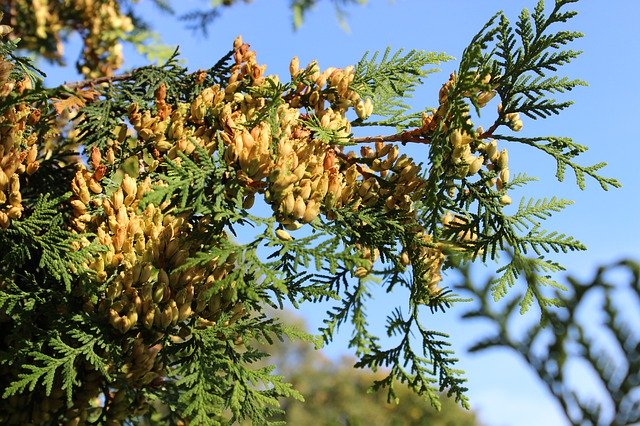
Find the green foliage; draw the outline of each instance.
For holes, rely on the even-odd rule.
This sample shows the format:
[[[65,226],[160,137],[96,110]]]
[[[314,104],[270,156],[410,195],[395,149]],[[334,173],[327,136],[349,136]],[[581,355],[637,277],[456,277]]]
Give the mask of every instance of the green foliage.
[[[387,48],[379,59],[379,52],[375,52],[369,59],[369,53],[365,54],[355,67],[356,73],[352,86],[363,98],[370,97],[373,101],[374,108],[373,113],[384,119],[378,121],[366,120],[368,121],[356,120],[353,125],[380,126],[394,126],[399,129],[406,127],[411,120],[415,121],[420,114],[403,115],[411,108],[406,103],[414,90],[422,81],[422,77],[437,72],[438,68],[426,68],[429,66],[453,59],[447,54],[412,50],[405,54],[402,49],[392,53],[390,48]]]
[[[84,236],[67,231],[63,227],[63,216],[57,208],[68,198],[69,194],[50,200],[48,194],[44,194],[35,203],[31,214],[0,235],[0,243],[8,249],[2,254],[2,273],[9,277],[31,264],[42,271],[44,275],[64,284],[64,288],[67,292],[71,292],[71,283],[80,275],[87,272],[81,265],[88,256],[100,250],[100,246],[92,245],[70,252],[69,248]]]
[[[557,166],[556,176],[559,181],[563,181],[567,167],[571,168],[575,175],[576,181],[580,189],[586,189],[586,175],[596,180],[605,191],[611,187],[618,188],[622,186],[616,179],[604,177],[598,174],[599,170],[606,166],[606,163],[602,162],[589,166],[582,166],[572,161],[571,159],[586,151],[586,146],[574,143],[571,139],[567,138],[546,137],[542,138],[520,138],[509,136],[503,136],[503,140],[521,143],[534,147],[551,156],[555,159]]]
[[[241,40],[210,69],[189,74],[174,52],[164,64],[44,90],[39,82],[3,107],[3,114],[19,102],[42,107],[41,137],[53,147],[41,147],[41,171],[20,175],[10,194],[23,194],[24,211],[0,229],[0,329],[7,332],[0,344],[2,398],[15,406],[23,396],[29,421],[46,417],[53,421],[153,421],[169,423],[218,424],[246,421],[265,424],[280,416],[282,398],[302,398],[273,367],[262,365],[269,352],[258,345],[292,336],[320,344],[319,340],[267,316],[266,306],[282,310],[285,300],[297,307],[304,302],[338,301],[327,313],[321,337],[326,344],[348,322],[354,327],[350,344],[358,358],[354,366],[377,372],[372,390],[387,389],[387,401],[397,402],[406,387],[438,409],[442,393],[468,409],[464,376],[445,334],[426,325],[429,315],[464,300],[449,289],[438,287],[444,270],[463,267],[473,261],[499,262],[498,275],[479,296],[500,299],[513,294],[520,276],[526,280],[525,291],[507,305],[524,313],[536,302],[546,320],[554,319],[550,307],[563,305],[564,296],[547,293],[543,287],[564,288],[552,276],[564,268],[546,254],[586,249],[571,236],[542,228],[542,221],[572,203],[558,198],[522,200],[514,215],[505,212],[509,190],[534,180],[522,173],[510,180],[506,150],[498,153],[496,143],[518,142],[544,151],[558,162],[558,180],[571,167],[581,188],[589,175],[605,189],[620,183],[597,174],[604,164],[581,166],[573,159],[587,149],[566,138],[499,136],[501,126],[516,131],[523,126],[518,114],[534,119],[553,117],[571,104],[548,97],[584,84],[552,74],[579,54],[563,48],[581,34],[551,29],[575,15],[559,0],[548,14],[541,1],[532,14],[524,10],[514,27],[499,13],[475,36],[463,54],[458,70],[440,91],[438,110],[411,113],[406,101],[428,73],[448,56],[417,51],[366,54],[354,68],[321,74],[315,63],[300,71],[293,62],[290,82],[266,75]],[[375,285],[390,293],[399,287],[409,294],[406,306],[389,308],[385,331],[394,341],[385,345],[371,329],[368,310]],[[502,106],[486,131],[474,127],[472,110],[481,120],[487,95],[498,94]],[[395,134],[377,137],[351,135],[350,126],[380,126],[394,129]],[[305,179],[319,187],[326,177],[323,195],[311,200],[291,184]],[[397,152],[409,142],[428,149],[425,165]],[[344,188],[357,195],[337,204],[337,191],[329,193],[330,177],[340,184],[355,176]],[[34,76],[34,69],[11,53],[15,45],[3,44],[1,53]],[[295,23],[316,1],[293,1]],[[256,196],[273,210],[261,216],[251,210]],[[375,121],[361,109],[373,99]],[[358,153],[351,146],[374,143],[379,156],[367,145]],[[472,174],[462,147],[478,166]],[[348,108],[353,108],[359,119],[345,119]],[[41,414],[44,400],[57,408]],[[18,422],[20,411],[0,419]]]
[[[398,309],[387,320],[387,332],[392,335],[397,334],[403,337],[401,341],[397,346],[387,350],[381,350],[377,348],[370,348],[372,353],[363,355],[356,366],[360,368],[369,367],[375,370],[381,366],[393,366],[387,376],[374,382],[373,390],[388,388],[388,402],[394,402],[399,403],[399,398],[396,392],[396,381],[409,386],[416,394],[425,396],[434,408],[441,409],[438,393],[446,390],[447,396],[452,397],[466,409],[470,408],[468,399],[464,393],[467,389],[463,384],[467,381],[463,377],[464,372],[459,369],[453,368],[458,359],[454,357],[447,341],[448,335],[444,333],[430,330],[416,320],[418,314],[414,311],[409,319],[405,319]],[[418,341],[423,355],[414,348],[410,339],[416,327],[419,333]]]
[[[78,384],[77,375],[78,363],[83,361],[88,363],[103,374],[109,377],[107,364],[103,358],[97,354],[96,350],[103,351],[109,346],[100,336],[101,330],[90,324],[85,323],[86,319],[79,316],[70,317],[70,324],[76,327],[89,326],[89,330],[83,330],[78,328],[66,330],[66,335],[52,337],[46,344],[55,355],[51,356],[37,351],[34,355],[34,365],[29,364],[22,366],[29,373],[20,373],[17,380],[4,390],[3,398],[22,393],[26,389],[33,391],[36,385],[41,382],[44,386],[46,395],[49,396],[57,378],[61,383],[59,388],[65,391],[67,401],[72,402],[74,386]],[[70,340],[71,344],[66,344],[64,340]]]
[[[271,374],[273,370],[272,366],[257,369],[249,366],[266,355],[262,352],[254,350],[238,353],[232,349],[233,343],[219,343],[216,334],[222,330],[209,329],[195,334],[193,339],[179,346],[177,350],[185,353],[184,362],[175,372],[178,399],[177,405],[183,415],[195,422],[204,425],[225,423],[224,410],[227,406],[232,412],[231,422],[246,418],[261,424],[272,424],[268,419],[276,414],[280,413],[278,398],[283,397],[302,399],[299,393],[291,389],[291,385],[282,381],[282,377]],[[246,328],[252,327],[256,330],[265,331],[267,327],[263,324],[243,324]]]
[[[558,68],[576,58],[581,52],[572,50],[563,50],[563,46],[582,36],[580,32],[562,31],[549,34],[548,31],[553,25],[563,23],[575,16],[576,12],[561,10],[566,5],[577,0],[557,1],[552,12],[547,17],[544,10],[544,1],[539,1],[532,15],[525,8],[516,23],[516,29],[512,28],[506,17],[502,16],[496,29],[498,42],[496,54],[499,58],[488,65],[491,73],[499,76],[500,89],[497,89],[501,99],[504,114],[520,112],[532,119],[544,118],[558,114],[573,102],[559,102],[548,95],[570,91],[576,87],[587,85],[583,81],[554,75],[548,76],[549,71],[556,72]],[[557,178],[562,182],[566,167],[573,169],[580,189],[585,189],[585,175],[592,177],[606,190],[609,186],[620,187],[620,183],[613,179],[601,177],[596,172],[606,164],[600,163],[584,168],[570,160],[585,151],[587,147],[575,143],[568,138],[549,137],[533,138],[522,138],[495,135],[497,139],[526,144],[541,150],[555,159],[558,165]]]
[[[621,186],[617,180],[600,176],[597,172],[605,165],[582,166],[571,160],[584,151],[584,146],[576,144],[568,138],[548,137],[520,137],[498,134],[496,129],[509,125],[508,114],[521,113],[533,119],[546,118],[558,113],[569,106],[572,102],[558,102],[548,96],[554,93],[563,93],[586,83],[550,74],[576,57],[580,52],[561,49],[567,44],[579,37],[581,33],[564,31],[550,32],[553,26],[567,21],[576,14],[563,8],[573,1],[557,1],[548,16],[541,0],[532,15],[525,9],[521,14],[514,28],[502,13],[497,14],[474,38],[462,57],[455,86],[449,91],[450,107],[444,114],[462,118],[467,107],[460,94],[479,90],[495,89],[500,100],[499,116],[483,134],[498,141],[522,143],[539,149],[554,158],[558,165],[557,178],[562,182],[567,166],[574,170],[579,188],[585,188],[585,176],[593,177],[604,189]],[[493,294],[496,300],[504,296],[523,271],[527,274],[544,274],[540,277],[547,285],[561,287],[549,274],[563,269],[557,263],[544,258],[546,252],[585,250],[584,244],[559,232],[543,230],[539,221],[570,204],[568,200],[529,200],[526,207],[523,201],[515,215],[509,216],[501,209],[500,191],[494,191],[485,184],[496,176],[488,173],[476,182],[464,181],[452,184],[459,196],[450,199],[442,195],[452,187],[440,187],[450,169],[445,167],[448,150],[447,129],[441,128],[442,136],[437,133],[431,137],[429,191],[432,195],[431,206],[427,205],[427,213],[433,217],[435,212],[453,211],[471,220],[480,230],[478,240],[473,243],[473,256],[481,256],[483,260],[498,258],[501,251],[510,252],[511,262],[497,270],[501,275],[494,280]],[[523,174],[514,178],[505,188],[511,188],[525,184],[530,178]],[[521,302],[523,312],[531,304],[534,293],[528,292]],[[478,76],[491,76],[488,83],[478,84]],[[530,259],[525,256],[530,249],[538,255],[538,259]],[[471,100],[476,112],[480,113],[477,99],[472,95]],[[542,304],[554,302],[550,300],[537,300]],[[463,127],[470,124],[459,121]],[[432,222],[434,228],[439,224]]]

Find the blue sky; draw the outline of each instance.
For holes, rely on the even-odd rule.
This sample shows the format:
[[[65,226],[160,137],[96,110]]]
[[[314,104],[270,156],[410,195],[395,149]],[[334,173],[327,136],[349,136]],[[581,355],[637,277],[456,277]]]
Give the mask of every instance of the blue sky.
[[[541,122],[524,121],[525,129],[533,134],[550,134],[570,137],[590,147],[581,164],[610,163],[603,173],[621,180],[624,188],[604,193],[594,181],[589,181],[586,191],[578,190],[571,175],[561,184],[554,179],[555,165],[551,159],[530,151],[510,150],[510,167],[513,172],[522,171],[540,177],[540,181],[527,187],[525,195],[540,197],[556,195],[575,200],[575,204],[548,221],[548,227],[576,236],[590,248],[588,252],[556,256],[572,274],[588,278],[598,264],[610,263],[623,257],[640,258],[640,164],[638,132],[640,85],[640,34],[637,19],[640,15],[640,2],[632,0],[602,1],[582,1],[573,6],[581,13],[570,24],[571,29],[584,32],[586,36],[572,47],[585,53],[560,73],[587,81],[590,86],[576,89],[567,98],[575,100],[575,105],[558,117]],[[349,7],[348,32],[340,28],[331,5],[324,1],[308,14],[302,27],[294,33],[287,1],[254,0],[252,4],[231,7],[211,26],[208,38],[184,29],[183,24],[143,4],[144,15],[153,22],[166,43],[179,46],[186,64],[192,69],[209,67],[230,48],[233,38],[239,34],[258,52],[258,61],[268,65],[267,72],[286,75],[290,59],[296,54],[303,65],[316,58],[322,68],[353,64],[367,51],[383,50],[387,47],[441,51],[458,58],[470,39],[495,12],[502,9],[515,21],[522,7],[534,7],[535,1],[465,0],[447,2],[432,0],[371,1],[366,7]],[[469,381],[471,404],[486,425],[564,425],[558,406],[551,400],[526,365],[510,353],[496,350],[477,355],[464,354],[464,350],[487,329],[482,324],[460,323],[456,311],[433,317],[433,328],[449,332]],[[457,68],[457,60],[443,65],[441,73],[430,76],[414,96],[413,104],[417,110],[437,104],[437,91],[450,72]],[[380,311],[380,326],[391,307],[402,303],[402,295],[383,297],[370,308],[371,316]],[[350,353],[346,346],[350,331],[345,328],[341,337],[324,350],[333,357]],[[319,327],[326,307],[305,306],[301,313],[312,327]],[[71,73],[49,70],[50,83],[77,79]],[[192,0],[181,2],[181,9],[197,8],[205,2]],[[145,63],[128,51],[128,67]],[[577,374],[575,380],[588,388],[589,382]],[[71,48],[70,59],[76,59]]]

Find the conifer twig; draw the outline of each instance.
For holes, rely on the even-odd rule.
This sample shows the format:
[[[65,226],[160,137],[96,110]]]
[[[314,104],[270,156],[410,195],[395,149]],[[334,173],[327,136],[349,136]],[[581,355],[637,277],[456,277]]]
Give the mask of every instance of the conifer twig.
[[[80,89],[87,87],[92,86],[98,85],[106,83],[111,84],[118,81],[124,81],[129,79],[141,68],[137,68],[129,72],[118,75],[106,76],[78,81],[69,83],[64,82],[61,86],[71,90]]]
[[[499,127],[502,122],[501,123],[502,116],[499,116],[495,121],[488,129],[478,136],[479,139],[485,139],[491,137],[495,131]]]
[[[405,143],[409,142],[424,143],[428,144],[432,141],[423,134],[416,132],[422,130],[419,128],[414,130],[383,136],[384,135],[357,137],[353,138],[350,141],[355,144],[382,142],[400,142]]]

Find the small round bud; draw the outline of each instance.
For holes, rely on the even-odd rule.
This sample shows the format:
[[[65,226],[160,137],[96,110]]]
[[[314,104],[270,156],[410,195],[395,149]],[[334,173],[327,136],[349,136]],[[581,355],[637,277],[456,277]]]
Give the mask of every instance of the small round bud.
[[[369,273],[369,272],[366,268],[362,267],[357,267],[354,273],[354,276],[358,278],[362,278],[366,277]]]
[[[284,241],[291,241],[294,239],[293,238],[286,230],[282,229],[279,229],[275,231],[276,236],[281,240]]]
[[[512,201],[511,197],[507,195],[504,195],[500,197],[500,203],[505,206],[508,205],[509,205],[513,202]]]
[[[294,77],[298,74],[299,68],[299,60],[297,56],[294,56],[291,61],[289,67],[289,71],[292,77]]]

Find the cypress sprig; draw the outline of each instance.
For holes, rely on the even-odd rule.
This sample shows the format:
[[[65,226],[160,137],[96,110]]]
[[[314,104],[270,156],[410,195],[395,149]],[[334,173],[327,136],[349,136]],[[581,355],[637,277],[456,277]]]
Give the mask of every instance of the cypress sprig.
[[[416,114],[404,115],[410,108],[406,102],[411,96],[416,87],[422,83],[422,79],[428,75],[437,72],[438,68],[428,68],[453,59],[445,54],[412,50],[406,53],[401,49],[392,53],[391,48],[387,48],[382,54],[375,52],[371,55],[368,51],[355,66],[355,78],[352,84],[353,88],[364,98],[369,97],[373,100],[373,114],[382,118],[376,121],[369,121],[356,120],[353,125],[381,126],[393,126],[399,129],[403,128],[409,120],[416,119]]]
[[[69,319],[75,328],[67,329],[64,334],[49,337],[43,347],[50,351],[50,356],[45,351],[32,353],[33,360],[22,366],[23,372],[18,373],[18,379],[4,390],[2,397],[6,398],[21,393],[28,389],[31,393],[37,385],[44,386],[46,396],[50,396],[54,387],[64,390],[67,400],[70,404],[75,396],[74,387],[78,385],[78,366],[82,363],[87,363],[110,379],[109,363],[104,355],[104,351],[111,346],[101,337],[102,331],[83,317],[77,315]],[[4,359],[2,363],[7,364],[8,360]]]
[[[590,166],[583,166],[571,160],[587,150],[586,146],[575,143],[569,138],[548,137],[528,138],[521,138],[510,136],[495,135],[495,137],[507,141],[520,143],[534,147],[551,156],[556,161],[557,167],[556,176],[559,181],[563,181],[567,167],[573,170],[579,188],[583,190],[586,188],[586,177],[589,176],[598,182],[602,189],[606,191],[611,187],[616,188],[620,188],[621,184],[618,180],[600,175],[598,171],[606,166],[606,162],[600,162]]]
[[[70,251],[70,247],[76,242],[80,241],[83,236],[71,232],[63,228],[63,216],[59,211],[60,205],[68,200],[69,194],[59,197],[50,199],[49,194],[44,194],[36,201],[31,213],[22,220],[16,222],[14,226],[1,236],[3,243],[11,248],[3,254],[3,259],[8,265],[13,264],[14,271],[18,270],[32,262],[52,277],[54,281],[63,282],[65,291],[70,292],[72,283],[80,275],[88,272],[82,265],[88,256],[104,249],[95,244],[86,246],[74,251]],[[15,244],[8,244],[12,240]]]

